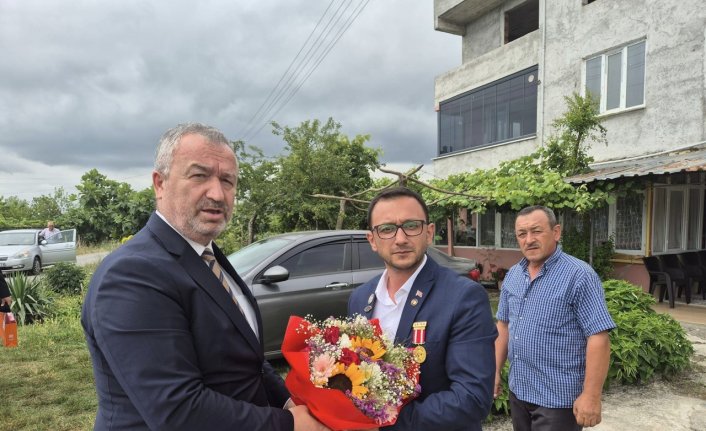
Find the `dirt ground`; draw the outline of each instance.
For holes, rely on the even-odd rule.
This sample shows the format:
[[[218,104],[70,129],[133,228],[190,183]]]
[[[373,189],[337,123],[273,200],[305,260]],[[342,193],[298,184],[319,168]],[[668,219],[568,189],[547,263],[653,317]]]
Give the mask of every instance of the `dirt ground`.
[[[624,386],[614,385],[603,393],[603,419],[600,425],[586,430],[605,431],[625,431],[629,430],[652,431],[706,431],[706,326],[702,325],[682,323],[695,350],[692,360],[692,369],[670,379],[658,379],[645,386]],[[511,431],[512,427],[508,419],[483,425],[484,431]]]

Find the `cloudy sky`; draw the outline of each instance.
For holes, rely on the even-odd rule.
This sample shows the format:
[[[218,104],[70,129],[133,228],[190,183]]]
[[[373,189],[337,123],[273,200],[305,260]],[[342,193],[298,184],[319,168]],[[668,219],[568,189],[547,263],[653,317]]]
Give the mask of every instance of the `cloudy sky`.
[[[348,136],[371,134],[370,146],[383,149],[382,161],[395,168],[422,163],[430,173],[436,142],[436,117],[433,100],[434,77],[460,64],[460,38],[433,30],[433,0],[206,0],[200,1],[168,0],[0,0],[0,8],[0,158],[0,197],[15,195],[23,199],[51,193],[60,185],[72,193],[82,174],[94,167],[113,180],[128,182],[138,189],[148,187],[154,150],[161,133],[180,122],[198,121],[221,128],[230,139],[244,139],[272,156],[282,153],[283,143],[266,124],[273,119],[283,125],[295,126],[305,120],[335,118]]]

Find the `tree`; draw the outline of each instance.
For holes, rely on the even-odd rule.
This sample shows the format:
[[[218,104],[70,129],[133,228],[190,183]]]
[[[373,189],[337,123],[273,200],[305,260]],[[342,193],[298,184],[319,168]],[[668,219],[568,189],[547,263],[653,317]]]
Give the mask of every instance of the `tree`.
[[[332,200],[313,197],[314,194],[337,196],[349,196],[369,188],[372,184],[371,172],[379,165],[378,159],[380,151],[366,147],[365,143],[369,140],[369,135],[357,135],[352,139],[340,132],[340,124],[330,118],[324,124],[317,120],[303,122],[297,128],[283,127],[273,122],[273,133],[282,137],[286,143],[288,154],[279,158],[277,162],[279,170],[275,185],[273,226],[278,230],[329,229],[346,226],[359,228],[364,225],[364,216],[363,212],[350,213],[346,206]]]
[[[116,240],[135,233],[146,222],[149,215],[154,209],[154,201],[151,189],[146,189],[138,193],[134,192],[128,184],[111,180],[93,168],[81,177],[81,184],[76,186],[79,192],[77,206],[69,210],[62,218],[63,224],[75,226],[84,241],[88,243],[95,243],[107,240]]]
[[[266,159],[261,150],[254,146],[246,146],[241,140],[233,143],[238,156],[239,174],[237,193],[237,207],[235,211],[234,219],[235,225],[247,226],[247,236],[238,242],[248,244],[254,241],[256,232],[260,232],[269,229],[267,217],[262,217],[271,212],[273,197],[276,193],[275,189],[276,177],[279,170],[276,163]]]

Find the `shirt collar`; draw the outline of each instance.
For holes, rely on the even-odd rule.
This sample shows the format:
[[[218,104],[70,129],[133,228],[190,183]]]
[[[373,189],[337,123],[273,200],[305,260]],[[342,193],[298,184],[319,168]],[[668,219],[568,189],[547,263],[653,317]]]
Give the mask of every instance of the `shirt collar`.
[[[202,255],[206,248],[210,248],[213,252],[212,240],[205,246],[186,237],[169,222],[157,209],[155,212],[157,216],[158,216],[171,228],[177,233],[193,248],[196,253],[200,256]]]
[[[561,244],[557,244],[557,246],[555,250],[544,263],[541,268],[549,268],[555,264],[558,260],[562,252]],[[522,266],[523,270],[527,270],[529,263],[528,259],[524,257],[520,262],[521,267]]]
[[[427,255],[425,254],[421,263],[416,270],[401,287],[395,294],[396,304],[404,303],[418,275],[421,271],[427,261]],[[387,291],[387,276],[388,270],[385,269],[376,288],[375,293],[377,300],[392,306],[392,302]]]

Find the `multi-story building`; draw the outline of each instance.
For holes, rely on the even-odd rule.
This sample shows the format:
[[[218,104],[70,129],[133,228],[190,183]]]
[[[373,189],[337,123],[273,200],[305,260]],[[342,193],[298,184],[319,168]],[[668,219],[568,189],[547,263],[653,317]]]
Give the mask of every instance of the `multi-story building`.
[[[596,239],[613,237],[617,251],[616,275],[648,287],[649,280],[641,258],[648,255],[706,249],[706,220],[704,209],[706,166],[706,5],[703,0],[434,0],[435,29],[462,37],[462,65],[437,77],[435,87],[435,101],[438,111],[438,154],[432,163],[437,176],[496,166],[500,162],[533,153],[552,132],[551,123],[566,111],[565,96],[589,91],[600,100],[600,114],[607,131],[607,145],[593,145],[589,153],[595,160],[592,173],[568,179],[575,183],[608,180],[618,182],[629,179],[640,183],[640,192],[617,198],[616,202],[593,215]],[[461,210],[455,219],[455,254],[477,258],[480,262],[511,266],[520,256],[513,234],[514,214],[490,209],[480,216]]]

